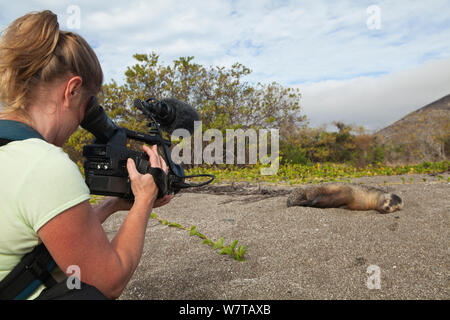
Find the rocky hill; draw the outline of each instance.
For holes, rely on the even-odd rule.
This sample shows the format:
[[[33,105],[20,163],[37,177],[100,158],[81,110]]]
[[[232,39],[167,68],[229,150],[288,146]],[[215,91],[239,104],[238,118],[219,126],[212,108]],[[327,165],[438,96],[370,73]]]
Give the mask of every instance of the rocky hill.
[[[391,163],[417,163],[425,161],[437,161],[448,160],[450,157],[450,95],[446,96],[423,107],[409,114],[383,129],[375,133],[378,141],[386,146],[386,160]]]

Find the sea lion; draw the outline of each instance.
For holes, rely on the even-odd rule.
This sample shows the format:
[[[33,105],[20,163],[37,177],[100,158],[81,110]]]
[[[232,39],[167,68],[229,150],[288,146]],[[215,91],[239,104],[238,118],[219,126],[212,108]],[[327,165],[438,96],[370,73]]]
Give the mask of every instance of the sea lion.
[[[303,186],[294,190],[289,196],[287,200],[287,206],[302,206],[322,208],[343,208],[353,210],[376,210],[381,213],[390,213],[399,210],[403,207],[403,201],[398,195],[389,193],[377,188],[360,185],[337,183],[332,183],[328,184]]]

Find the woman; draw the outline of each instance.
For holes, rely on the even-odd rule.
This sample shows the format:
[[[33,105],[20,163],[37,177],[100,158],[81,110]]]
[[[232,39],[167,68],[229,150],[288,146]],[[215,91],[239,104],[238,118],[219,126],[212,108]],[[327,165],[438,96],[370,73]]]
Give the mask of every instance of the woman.
[[[97,289],[108,298],[118,298],[138,266],[142,250],[147,222],[152,209],[170,202],[170,195],[155,201],[158,190],[150,174],[141,175],[136,169],[134,162],[129,158],[127,166],[135,199],[133,204],[114,198],[109,198],[99,205],[92,207],[89,202],[89,191],[77,167],[61,149],[63,145],[82,121],[89,99],[100,91],[103,75],[96,55],[84,39],[75,33],[60,31],[56,15],[49,10],[25,15],[13,22],[4,32],[0,42],[0,134],[12,134],[10,128],[24,128],[33,134],[35,138],[12,142],[0,147],[0,281],[10,272],[22,257],[42,241],[55,261],[60,270],[65,271],[71,266],[79,267],[81,281]],[[109,215],[120,210],[130,210],[120,229],[112,241],[108,240],[101,224]],[[149,156],[151,165],[168,171],[164,161],[157,153],[156,148],[143,147]],[[36,298],[45,287],[41,285],[28,299]]]

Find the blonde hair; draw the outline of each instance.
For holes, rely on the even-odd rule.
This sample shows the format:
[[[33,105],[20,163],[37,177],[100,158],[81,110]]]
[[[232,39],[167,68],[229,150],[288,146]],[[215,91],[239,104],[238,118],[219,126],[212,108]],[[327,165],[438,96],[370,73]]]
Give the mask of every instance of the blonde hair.
[[[48,10],[27,14],[15,20],[3,33],[0,44],[0,114],[8,114],[12,113],[28,118],[27,107],[34,92],[37,87],[71,75],[82,77],[83,94],[90,95],[95,95],[100,91],[103,79],[102,69],[95,53],[86,41],[78,34],[59,30],[57,16],[52,12]]]

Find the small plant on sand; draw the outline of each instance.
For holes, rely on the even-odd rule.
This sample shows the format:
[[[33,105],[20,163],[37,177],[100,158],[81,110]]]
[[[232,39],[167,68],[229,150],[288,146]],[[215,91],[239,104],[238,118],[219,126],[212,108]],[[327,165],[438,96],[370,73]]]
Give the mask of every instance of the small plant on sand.
[[[151,213],[150,217],[159,221],[160,223],[169,227],[173,227],[184,230],[189,231],[190,236],[196,236],[204,240],[202,243],[211,246],[215,251],[220,249],[219,254],[228,255],[238,261],[244,261],[244,255],[247,249],[244,245],[237,246],[238,240],[234,240],[231,245],[224,245],[224,238],[222,237],[215,242],[207,237],[196,229],[196,226],[192,226],[189,228],[183,226],[177,223],[171,222],[168,221],[159,217],[155,213]]]

